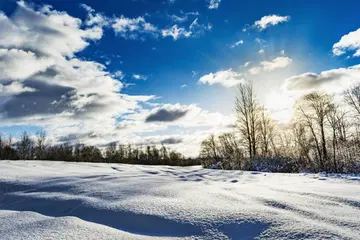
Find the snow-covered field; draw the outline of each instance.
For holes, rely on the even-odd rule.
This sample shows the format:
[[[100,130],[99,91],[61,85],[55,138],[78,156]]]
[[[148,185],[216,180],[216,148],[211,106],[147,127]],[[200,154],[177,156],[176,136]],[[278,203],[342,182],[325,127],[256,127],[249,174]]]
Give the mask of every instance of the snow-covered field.
[[[0,239],[193,239],[354,239],[360,239],[360,176],[349,176],[310,174],[283,174],[211,170],[198,167],[147,166],[135,165],[22,161],[0,161]]]

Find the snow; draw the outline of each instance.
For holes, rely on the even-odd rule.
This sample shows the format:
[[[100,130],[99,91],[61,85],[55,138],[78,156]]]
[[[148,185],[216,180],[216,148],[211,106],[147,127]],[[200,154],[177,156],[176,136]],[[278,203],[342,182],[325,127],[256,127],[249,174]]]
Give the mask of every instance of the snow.
[[[0,239],[168,239],[329,239],[360,239],[360,175],[314,174],[305,173],[297,174],[285,174],[203,169],[199,167],[148,166],[136,165],[92,163],[76,163],[41,161],[0,161]]]

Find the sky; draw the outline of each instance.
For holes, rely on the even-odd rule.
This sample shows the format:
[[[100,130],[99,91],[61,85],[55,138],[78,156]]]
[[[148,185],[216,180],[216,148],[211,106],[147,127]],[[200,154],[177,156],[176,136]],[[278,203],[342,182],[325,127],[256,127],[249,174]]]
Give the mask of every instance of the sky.
[[[136,144],[140,146],[150,144],[158,145],[163,144],[188,156],[198,155],[200,142],[211,133],[232,132],[235,123],[234,100],[238,84],[250,82],[254,87],[258,100],[275,120],[286,123],[291,120],[293,103],[308,91],[319,90],[334,94],[339,94],[360,79],[360,23],[358,15],[359,1],[353,0],[336,1],[332,0],[257,1],[243,0],[137,0],[111,1],[79,0],[69,1],[47,0],[22,1],[0,0],[0,131],[4,136],[13,135],[16,139],[23,130],[31,134],[44,129],[53,144],[78,142],[102,147],[111,142]]]

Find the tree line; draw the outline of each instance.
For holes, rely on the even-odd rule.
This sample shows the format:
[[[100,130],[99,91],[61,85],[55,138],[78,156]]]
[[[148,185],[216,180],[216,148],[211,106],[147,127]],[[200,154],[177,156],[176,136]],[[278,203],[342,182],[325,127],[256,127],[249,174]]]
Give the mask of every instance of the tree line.
[[[235,131],[217,136],[211,135],[201,143],[200,157],[204,167],[216,166],[225,169],[257,170],[283,172],[296,172],[300,171],[346,173],[360,172],[360,84],[349,89],[342,94],[343,102],[335,101],[334,96],[323,92],[316,91],[307,94],[297,101],[293,109],[294,113],[291,123],[281,124],[273,120],[256,98],[253,88],[251,84],[241,84],[238,88],[235,104],[237,122]]]
[[[62,161],[79,162],[95,162],[120,163],[154,165],[166,165],[183,166],[200,165],[200,161],[197,159],[185,158],[182,154],[167,148],[163,145],[159,148],[155,146],[147,146],[143,148],[129,144],[127,145],[123,144],[111,143],[103,150],[95,146],[88,146],[79,143],[74,145],[66,143],[55,145],[51,145],[47,139],[45,131],[40,131],[35,136],[31,136],[24,132],[21,135],[19,140],[15,142],[10,135],[6,140],[0,134],[0,160],[47,160]]]

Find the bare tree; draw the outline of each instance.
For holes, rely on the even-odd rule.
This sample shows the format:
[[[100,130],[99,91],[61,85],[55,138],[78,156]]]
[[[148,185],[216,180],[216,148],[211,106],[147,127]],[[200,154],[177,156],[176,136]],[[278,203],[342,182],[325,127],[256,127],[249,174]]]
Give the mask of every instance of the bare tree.
[[[360,83],[345,91],[345,100],[348,105],[355,111],[358,118],[360,118]]]
[[[266,113],[264,107],[260,107],[259,122],[259,143],[261,151],[262,156],[268,156],[269,154],[271,143],[273,142],[274,134],[274,124],[271,118]]]
[[[40,160],[44,160],[46,155],[46,132],[44,131],[40,131],[36,133],[36,138],[35,155],[36,159]]]
[[[201,151],[200,156],[204,158],[212,159],[216,160],[219,159],[218,148],[218,146],[216,142],[215,136],[212,134],[206,139],[202,141],[201,146]]]
[[[23,132],[21,136],[21,138],[17,145],[19,153],[20,158],[24,160],[31,160],[33,156],[33,152],[34,142],[26,132]]]
[[[258,112],[258,105],[256,101],[254,91],[253,93],[253,88],[251,84],[240,84],[238,88],[238,93],[236,97],[235,108],[237,116],[237,126],[243,136],[246,140],[247,144],[247,148],[249,153],[250,159],[257,155],[257,129],[259,117]]]
[[[321,170],[325,170],[325,163],[328,159],[328,154],[326,142],[325,129],[325,125],[327,117],[331,110],[333,105],[331,96],[327,94],[318,92],[314,92],[304,96],[299,107],[299,109],[314,139],[316,146],[319,161]]]

